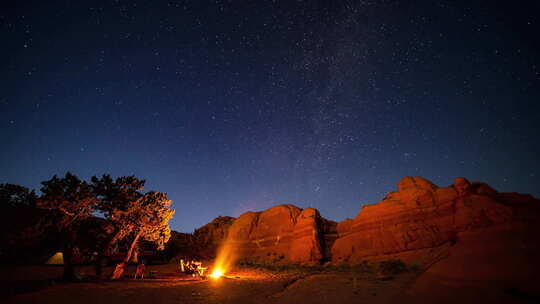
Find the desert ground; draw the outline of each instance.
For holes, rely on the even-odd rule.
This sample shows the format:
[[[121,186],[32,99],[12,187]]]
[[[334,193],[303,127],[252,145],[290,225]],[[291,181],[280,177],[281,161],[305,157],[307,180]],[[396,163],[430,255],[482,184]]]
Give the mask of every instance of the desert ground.
[[[146,270],[155,272],[155,277],[135,280],[131,277],[135,267],[131,266],[123,281],[96,281],[90,280],[74,283],[65,283],[55,280],[62,274],[62,266],[31,266],[2,268],[2,303],[152,303],[295,303],[453,303],[457,301],[463,303],[532,303],[538,299],[515,290],[500,288],[494,284],[475,285],[475,282],[441,282],[425,276],[421,270],[412,270],[392,276],[381,276],[373,272],[351,268],[288,269],[277,271],[270,271],[252,268],[239,268],[220,279],[199,279],[178,275],[175,264],[149,265]],[[89,265],[78,269],[83,276],[91,277],[93,270]],[[109,266],[103,273],[107,274],[113,271]]]

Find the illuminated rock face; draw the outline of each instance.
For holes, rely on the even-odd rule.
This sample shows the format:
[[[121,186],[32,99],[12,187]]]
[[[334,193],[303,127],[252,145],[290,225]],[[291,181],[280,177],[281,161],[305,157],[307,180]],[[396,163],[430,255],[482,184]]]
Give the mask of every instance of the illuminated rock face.
[[[219,216],[209,223],[199,228],[194,231],[194,235],[199,241],[203,243],[210,243],[215,242],[220,243],[224,241],[226,236],[227,231],[234,221],[235,220],[233,217],[223,216]]]
[[[215,254],[219,247],[223,245],[229,228],[235,220],[233,217],[219,216],[209,223],[195,230],[193,234],[193,242],[187,246],[192,247],[196,245],[199,258],[214,258]]]
[[[246,212],[226,226],[229,236],[228,241],[234,249],[236,259],[247,259],[268,262],[289,262],[316,263],[327,260],[338,262],[359,262],[367,258],[437,247],[443,244],[458,242],[461,234],[484,230],[488,228],[508,226],[517,227],[523,223],[536,222],[540,217],[540,202],[531,196],[513,193],[499,193],[484,183],[471,183],[463,178],[456,178],[454,184],[447,187],[438,187],[422,177],[405,177],[398,184],[398,191],[389,193],[384,200],[375,204],[363,206],[357,217],[337,223],[324,219],[317,210],[312,208],[302,209],[292,205],[279,205],[261,212]]]
[[[460,233],[490,227],[528,221],[527,217],[538,216],[539,201],[528,195],[501,193],[500,194],[484,183],[469,183],[465,178],[456,178],[454,184],[448,187],[438,187],[420,177],[404,177],[398,185],[398,192],[390,192],[384,200],[376,204],[364,206],[353,222],[344,223],[339,231],[339,236],[331,248],[331,257],[333,261],[357,262],[367,257],[435,247],[447,242],[457,242]]]
[[[238,259],[252,259],[264,261],[272,261],[316,263],[323,258],[321,243],[321,219],[317,210],[312,208],[302,209],[292,205],[279,205],[261,212],[250,212],[242,214],[233,224],[229,230],[229,239],[236,251]]]

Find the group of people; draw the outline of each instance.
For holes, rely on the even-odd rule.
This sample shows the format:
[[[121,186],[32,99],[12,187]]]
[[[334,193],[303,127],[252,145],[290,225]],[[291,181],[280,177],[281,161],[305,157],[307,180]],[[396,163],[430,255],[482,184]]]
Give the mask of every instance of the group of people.
[[[74,265],[89,264],[94,262],[97,257],[97,251],[86,250],[82,250],[75,246],[75,247],[72,248],[71,255],[69,261],[70,264]]]
[[[192,275],[194,277],[204,277],[205,271],[206,273],[207,268],[202,266],[202,262],[191,260],[184,261],[184,259],[180,259],[180,261],[179,270],[184,273]]]

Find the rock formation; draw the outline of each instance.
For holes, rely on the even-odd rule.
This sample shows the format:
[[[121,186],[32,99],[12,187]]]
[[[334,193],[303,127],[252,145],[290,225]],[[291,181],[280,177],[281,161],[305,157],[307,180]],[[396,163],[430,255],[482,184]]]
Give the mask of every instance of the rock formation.
[[[221,245],[228,233],[228,241],[234,250],[237,258],[273,262],[286,262],[317,263],[325,261],[357,263],[367,259],[440,247],[443,243],[452,245],[460,241],[460,236],[488,229],[497,231],[532,225],[530,229],[538,231],[536,223],[540,216],[540,201],[529,195],[513,193],[499,193],[485,183],[475,182],[471,183],[464,178],[456,178],[453,184],[447,187],[439,187],[422,177],[405,177],[398,183],[397,192],[391,192],[379,203],[364,206],[354,219],[347,219],[338,223],[324,219],[317,210],[312,208],[302,209],[292,205],[279,205],[261,212],[246,212],[236,219],[221,217],[195,231],[196,239],[200,246],[214,250]]]
[[[166,246],[165,251],[166,256],[170,259],[175,258],[183,258],[187,257],[199,259],[210,259],[215,258],[217,250],[224,242],[228,231],[235,219],[234,217],[220,216],[209,223],[195,230],[194,233],[181,233],[174,231],[172,231],[170,239]]]
[[[292,205],[278,205],[262,212],[248,212],[241,215],[232,225],[229,231],[229,241],[233,243],[239,258],[246,258],[259,260],[301,262],[319,262],[323,257],[322,237],[321,230],[322,225],[321,218],[317,210],[312,208],[302,209]]]
[[[463,178],[456,178],[454,184],[448,187],[439,187],[420,177],[404,177],[398,185],[398,192],[390,192],[384,200],[376,204],[363,206],[362,210],[352,222],[343,223],[338,238],[331,249],[332,261],[342,261],[357,262],[367,257],[435,247],[447,242],[453,243],[458,241],[460,233],[477,229],[512,223],[522,222],[526,219],[520,210],[524,206],[528,207],[532,215],[538,216],[538,201],[528,195],[512,194],[500,194],[484,183],[471,183]]]
[[[193,234],[195,242],[200,249],[200,257],[207,258],[214,257],[216,251],[223,243],[227,235],[227,232],[232,224],[236,218],[225,216],[219,216],[209,223],[195,230]]]

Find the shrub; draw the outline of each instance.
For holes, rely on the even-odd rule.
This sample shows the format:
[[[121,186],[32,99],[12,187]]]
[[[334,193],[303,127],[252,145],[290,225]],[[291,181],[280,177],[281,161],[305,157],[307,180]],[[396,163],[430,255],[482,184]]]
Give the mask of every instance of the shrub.
[[[405,272],[409,271],[408,270],[405,264],[401,260],[397,259],[392,259],[394,260],[381,261],[379,265],[379,270],[382,274],[389,275],[393,275]]]
[[[372,273],[373,271],[373,265],[366,261],[361,262],[363,263],[353,265],[351,266],[351,270],[356,273]]]
[[[422,268],[420,265],[416,264],[413,264],[409,267],[408,268],[409,270],[415,272],[419,272],[423,269]]]

